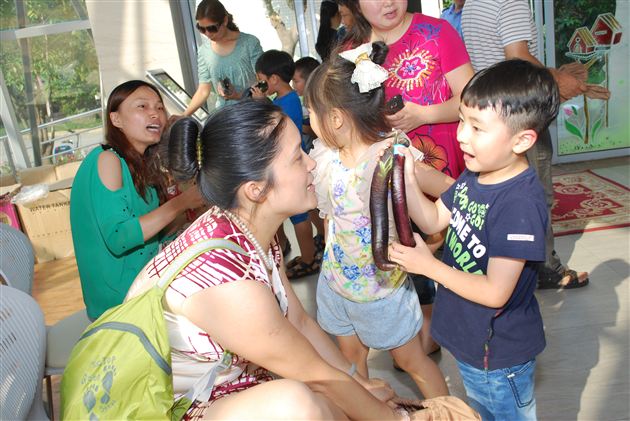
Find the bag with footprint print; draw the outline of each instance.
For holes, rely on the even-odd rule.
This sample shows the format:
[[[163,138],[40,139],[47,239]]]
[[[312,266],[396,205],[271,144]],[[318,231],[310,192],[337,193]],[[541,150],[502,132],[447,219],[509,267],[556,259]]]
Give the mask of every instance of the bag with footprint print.
[[[155,286],[126,302],[107,311],[87,328],[73,349],[62,377],[61,392],[61,419],[82,420],[180,420],[195,399],[205,400],[209,398],[216,376],[231,365],[232,358],[229,351],[205,373],[184,396],[174,401],[171,367],[171,351],[163,312],[162,297],[173,279],[194,259],[213,248],[229,249],[240,254],[247,254],[241,247],[230,241],[222,239],[208,239],[192,245],[182,253],[171,263]]]

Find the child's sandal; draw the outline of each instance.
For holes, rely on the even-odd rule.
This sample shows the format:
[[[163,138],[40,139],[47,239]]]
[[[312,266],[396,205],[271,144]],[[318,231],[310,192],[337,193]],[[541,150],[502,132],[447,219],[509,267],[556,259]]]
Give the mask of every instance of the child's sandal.
[[[299,263],[301,262],[301,256],[296,256],[285,264],[287,270],[293,267]]]
[[[312,263],[308,264],[300,259],[296,264],[289,268],[287,268],[286,274],[289,279],[294,279],[303,277],[311,275],[320,272],[320,262],[314,259]]]

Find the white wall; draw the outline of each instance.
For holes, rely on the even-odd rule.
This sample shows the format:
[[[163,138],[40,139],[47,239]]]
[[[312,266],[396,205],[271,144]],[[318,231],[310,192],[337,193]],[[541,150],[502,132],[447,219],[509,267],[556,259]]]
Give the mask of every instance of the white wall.
[[[133,79],[146,80],[145,74],[148,69],[163,68],[183,86],[183,81],[169,4],[168,0],[85,0],[94,37],[101,75],[104,104],[112,89],[122,82]]]

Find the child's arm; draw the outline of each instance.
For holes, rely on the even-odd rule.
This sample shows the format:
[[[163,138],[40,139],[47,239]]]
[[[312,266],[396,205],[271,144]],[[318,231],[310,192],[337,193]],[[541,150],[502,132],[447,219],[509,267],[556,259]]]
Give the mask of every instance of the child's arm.
[[[525,264],[525,259],[498,257],[490,257],[486,275],[463,272],[448,266],[435,258],[422,239],[418,234],[414,234],[416,242],[416,248],[406,247],[398,243],[393,243],[389,250],[389,259],[393,262],[399,264],[403,270],[408,272],[422,274],[432,279],[462,297],[466,299],[491,308],[500,308],[508,301],[514,289]]]
[[[410,217],[425,234],[435,234],[447,227],[450,220],[450,211],[440,200],[433,202],[422,193],[425,192],[435,197],[439,197],[443,192],[447,190],[454,181],[452,178],[423,163],[415,162],[409,150],[404,148],[405,162],[405,183],[408,209]]]

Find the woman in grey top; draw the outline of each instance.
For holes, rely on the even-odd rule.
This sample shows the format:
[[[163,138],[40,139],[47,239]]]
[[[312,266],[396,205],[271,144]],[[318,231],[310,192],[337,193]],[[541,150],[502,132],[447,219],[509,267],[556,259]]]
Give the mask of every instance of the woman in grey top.
[[[240,98],[244,90],[248,88],[256,82],[255,64],[262,51],[259,40],[253,35],[241,32],[233,21],[233,17],[218,0],[203,0],[198,6],[196,11],[197,29],[208,38],[209,42],[204,42],[198,51],[198,66],[199,86],[183,115],[190,116],[200,107],[204,105],[213,89],[218,95],[216,104],[217,108]]]

